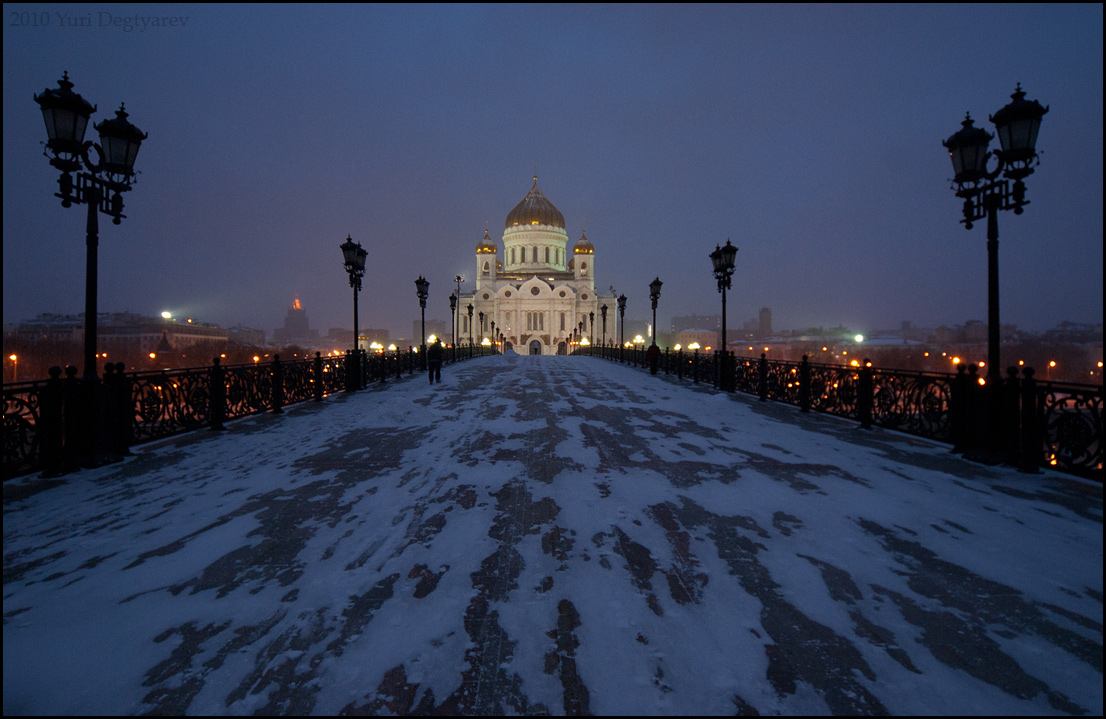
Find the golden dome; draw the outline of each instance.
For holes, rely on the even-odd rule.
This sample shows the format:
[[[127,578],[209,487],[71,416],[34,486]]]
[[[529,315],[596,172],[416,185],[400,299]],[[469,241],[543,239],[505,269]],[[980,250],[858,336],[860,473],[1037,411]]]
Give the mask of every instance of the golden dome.
[[[476,250],[477,254],[496,254],[498,250],[498,247],[489,235],[488,230],[486,230],[484,236],[478,244]]]
[[[535,175],[533,186],[527,195],[508,215],[505,222],[505,228],[522,225],[549,225],[564,228],[565,224],[563,215],[543,194],[537,186],[537,179]]]
[[[582,231],[581,237],[575,244],[573,247],[573,254],[594,254],[594,247],[586,237],[585,233]]]

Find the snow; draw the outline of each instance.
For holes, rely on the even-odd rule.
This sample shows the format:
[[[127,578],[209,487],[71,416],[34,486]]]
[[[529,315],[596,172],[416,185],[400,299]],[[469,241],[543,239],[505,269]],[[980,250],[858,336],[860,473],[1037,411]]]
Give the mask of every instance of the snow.
[[[1102,488],[1048,472],[1036,476],[966,463],[938,444],[711,390],[594,358],[509,355],[446,366],[440,386],[418,377],[230,424],[226,433],[203,432],[142,447],[124,463],[68,475],[64,484],[5,504],[4,709],[6,714],[449,712],[466,713],[728,714],[753,710],[763,713],[1025,714],[1102,713]]]

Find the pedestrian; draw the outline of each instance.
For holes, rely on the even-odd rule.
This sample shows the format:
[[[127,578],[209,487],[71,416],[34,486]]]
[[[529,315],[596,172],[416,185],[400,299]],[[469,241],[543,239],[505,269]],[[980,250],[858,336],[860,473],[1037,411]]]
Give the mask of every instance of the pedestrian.
[[[443,360],[444,348],[440,339],[430,346],[427,352],[429,375],[429,383],[432,384],[436,381],[440,383],[441,379],[441,369]]]
[[[646,352],[646,358],[648,362],[651,374],[656,375],[658,371],[658,364],[661,353],[659,348],[654,341],[650,346]]]

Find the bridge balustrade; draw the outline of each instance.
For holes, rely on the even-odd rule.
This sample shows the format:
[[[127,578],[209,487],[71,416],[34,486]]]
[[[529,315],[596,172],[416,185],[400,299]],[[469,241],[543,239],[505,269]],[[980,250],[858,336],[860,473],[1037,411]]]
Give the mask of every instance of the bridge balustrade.
[[[957,373],[906,371],[866,366],[840,366],[814,363],[735,357],[731,354],[724,363],[719,353],[663,352],[661,362],[666,374],[675,375],[676,381],[711,382],[714,386],[796,406],[857,421],[863,428],[874,425],[951,444],[954,452],[972,455],[988,442],[983,433],[987,397],[977,367],[960,366]],[[1001,424],[1002,461],[1030,473],[1043,466],[1099,481],[1103,481],[1103,387],[1059,382],[1037,382],[1032,368],[1010,368],[1003,386]],[[645,368],[644,352],[635,348],[623,350],[623,361]],[[618,359],[618,351],[584,347],[573,353]],[[724,377],[719,366],[728,368]]]
[[[276,355],[271,362],[224,365],[216,357],[211,367],[144,371],[125,373],[122,364],[107,364],[102,381],[92,386],[97,396],[90,400],[86,395],[89,386],[78,378],[76,367],[58,368],[50,368],[50,379],[4,384],[4,480],[42,470],[44,476],[53,476],[77,469],[121,459],[133,445],[207,427],[216,430],[224,429],[223,422],[265,412],[282,413],[284,405],[321,400],[326,396],[365,387],[372,382],[412,375],[417,367],[417,355],[412,349],[365,354],[358,357],[321,357],[282,361]],[[477,347],[458,352],[455,361],[496,353],[493,348]],[[82,423],[81,418],[86,410],[98,413],[96,423]],[[93,426],[96,437],[88,437],[81,427]],[[355,382],[349,382],[352,367]]]

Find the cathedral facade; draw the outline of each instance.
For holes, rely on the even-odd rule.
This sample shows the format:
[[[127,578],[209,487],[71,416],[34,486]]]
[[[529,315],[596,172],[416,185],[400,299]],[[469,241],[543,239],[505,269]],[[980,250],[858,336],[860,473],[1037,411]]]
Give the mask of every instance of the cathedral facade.
[[[573,341],[617,343],[617,307],[613,291],[603,295],[596,291],[595,249],[584,233],[570,248],[563,215],[539,190],[536,176],[529,194],[507,215],[500,248],[487,231],[476,247],[475,289],[461,295],[458,305],[462,338],[467,339],[471,335],[476,343],[501,336],[509,347],[522,354],[566,354]],[[471,321],[467,315],[470,304],[473,309]]]

